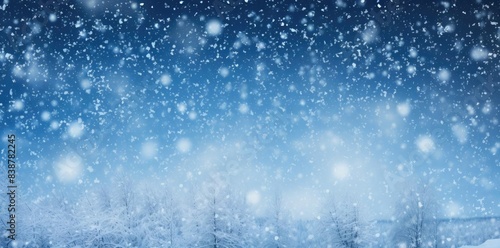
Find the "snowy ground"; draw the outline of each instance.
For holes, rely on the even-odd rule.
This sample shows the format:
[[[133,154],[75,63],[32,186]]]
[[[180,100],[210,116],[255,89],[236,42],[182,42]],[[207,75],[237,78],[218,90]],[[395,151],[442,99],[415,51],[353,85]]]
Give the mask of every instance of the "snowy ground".
[[[499,248],[500,246],[500,239],[491,239],[493,240],[488,240],[482,244],[477,246],[464,246],[461,248]]]

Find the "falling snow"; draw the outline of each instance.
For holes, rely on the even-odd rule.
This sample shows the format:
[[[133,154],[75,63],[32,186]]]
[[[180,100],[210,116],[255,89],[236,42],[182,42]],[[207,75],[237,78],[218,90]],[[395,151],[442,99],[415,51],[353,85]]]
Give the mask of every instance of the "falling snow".
[[[2,143],[0,166],[3,175],[8,174],[9,135],[15,133],[17,198],[17,239],[10,242],[7,229],[1,232],[0,247],[406,247],[497,247],[500,236],[499,152],[500,6],[495,0],[418,2],[414,1],[264,1],[102,1],[18,1],[0,0],[0,112]],[[0,203],[0,220],[8,219],[8,195],[4,193]],[[0,186],[7,191],[7,177],[3,177]]]

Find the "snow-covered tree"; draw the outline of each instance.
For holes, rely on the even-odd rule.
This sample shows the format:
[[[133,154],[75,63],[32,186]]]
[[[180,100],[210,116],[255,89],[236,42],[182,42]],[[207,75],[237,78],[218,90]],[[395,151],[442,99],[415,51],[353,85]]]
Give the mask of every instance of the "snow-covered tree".
[[[145,188],[149,189],[147,194],[142,197],[142,202],[140,218],[141,220],[137,230],[142,239],[141,245],[145,247],[178,247],[182,241],[181,230],[182,226],[179,205],[173,194],[170,190],[166,189],[151,187],[153,185],[149,185]]]
[[[335,246],[333,247],[353,248],[362,247],[365,240],[365,233],[367,226],[360,218],[359,209],[357,204],[349,200],[340,201],[330,200],[324,205],[324,214],[322,223],[323,231],[328,237],[327,241]]]
[[[273,247],[279,248],[286,247],[287,239],[288,237],[287,232],[289,229],[287,223],[288,218],[286,218],[287,214],[283,205],[283,198],[281,193],[277,192],[274,196],[272,200],[271,207],[271,214],[269,217],[271,227],[270,231],[271,237],[271,242],[273,243]]]
[[[81,245],[80,241],[81,233],[78,229],[78,216],[75,215],[73,202],[67,199],[66,195],[59,191],[53,190],[49,195],[42,197],[19,210],[23,210],[19,215],[19,222],[23,223],[18,231],[19,235],[18,244],[23,243],[28,244],[33,247],[72,247]]]
[[[437,204],[429,186],[430,185],[421,185],[412,187],[402,192],[399,202],[397,203],[395,216],[396,220],[393,231],[393,240],[396,245],[405,245],[406,247],[417,248],[426,247],[430,244],[432,247],[436,243],[437,221]]]
[[[78,221],[74,225],[80,232],[80,245],[87,247],[103,247],[126,244],[122,238],[125,233],[125,226],[124,219],[120,219],[120,208],[115,208],[116,204],[113,200],[113,191],[106,187],[99,186],[94,189],[88,191],[80,198],[75,208],[75,213]]]
[[[246,230],[249,226],[244,205],[237,198],[235,194],[231,191],[227,181],[221,173],[212,173],[207,181],[202,184],[203,185],[199,192],[195,192],[196,196],[192,204],[191,212],[185,222],[186,237],[188,246],[221,248],[224,247],[244,247],[248,242],[247,237],[248,233]]]

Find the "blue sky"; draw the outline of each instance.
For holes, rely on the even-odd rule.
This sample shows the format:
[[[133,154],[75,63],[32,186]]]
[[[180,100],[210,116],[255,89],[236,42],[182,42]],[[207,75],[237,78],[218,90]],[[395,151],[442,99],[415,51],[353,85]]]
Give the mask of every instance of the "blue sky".
[[[432,185],[445,215],[450,217],[500,215],[498,180],[500,176],[498,153],[499,47],[498,3],[487,1],[476,3],[435,2],[426,6],[410,2],[350,3],[339,1],[309,4],[290,1],[268,2],[248,1],[217,9],[216,1],[171,3],[110,1],[96,4],[75,1],[70,3],[50,3],[41,8],[33,3],[8,3],[2,13],[0,59],[1,71],[2,140],[6,148],[6,133],[16,133],[19,150],[19,184],[32,199],[55,188],[70,195],[106,182],[118,172],[125,172],[141,180],[152,178],[169,181],[180,188],[200,180],[211,171],[230,169],[234,184],[242,193],[257,192],[265,197],[278,190],[283,192],[295,214],[314,215],[316,203],[331,193],[354,196],[374,218],[388,218],[401,186],[412,182]]]

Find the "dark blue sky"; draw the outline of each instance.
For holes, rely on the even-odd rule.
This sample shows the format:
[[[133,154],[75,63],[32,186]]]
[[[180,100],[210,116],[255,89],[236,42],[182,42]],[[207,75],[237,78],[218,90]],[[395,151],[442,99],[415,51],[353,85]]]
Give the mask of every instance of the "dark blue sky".
[[[235,1],[228,5],[217,1],[177,1],[173,3],[108,1],[96,5],[91,1],[43,1],[39,3],[28,1],[8,2],[1,11],[0,41],[2,138],[6,147],[6,134],[15,133],[18,138],[20,185],[33,199],[54,188],[77,192],[107,181],[115,172],[124,171],[140,179],[157,178],[185,186],[188,181],[202,180],[204,172],[223,168],[237,171],[233,176],[242,192],[256,190],[265,196],[276,189],[282,190],[292,203],[304,195],[312,204],[297,207],[297,211],[315,211],[314,200],[329,191],[353,195],[375,215],[387,216],[400,186],[412,182],[432,185],[446,216],[500,215],[498,180],[499,175],[499,80],[500,8],[495,1],[462,2],[374,1],[350,3],[341,1],[300,2],[284,1]]]

